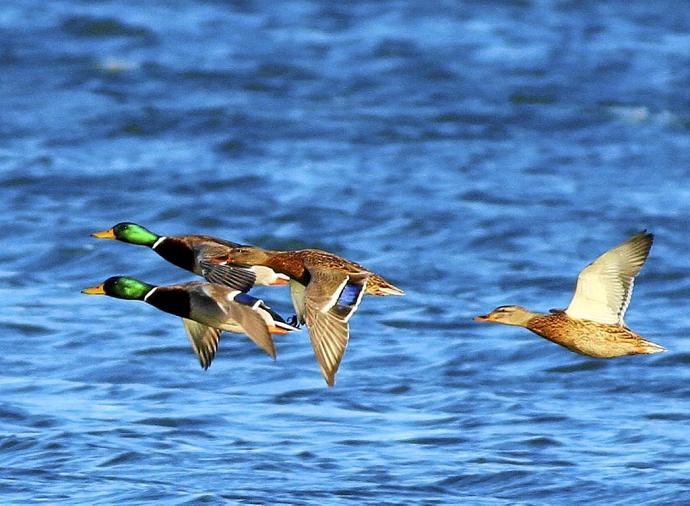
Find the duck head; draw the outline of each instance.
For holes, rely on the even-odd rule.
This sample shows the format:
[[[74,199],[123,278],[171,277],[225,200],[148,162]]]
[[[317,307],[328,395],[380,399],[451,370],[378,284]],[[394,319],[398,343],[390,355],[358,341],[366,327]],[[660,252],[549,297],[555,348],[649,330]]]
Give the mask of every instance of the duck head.
[[[252,246],[238,246],[229,250],[227,256],[227,261],[232,264],[249,266],[258,265],[265,265],[269,260],[270,256],[269,252],[260,248]]]
[[[96,286],[88,288],[82,290],[81,293],[92,295],[106,295],[111,297],[129,300],[144,300],[146,296],[155,286],[143,282],[131,277],[123,276],[115,276],[109,278],[104,282]]]
[[[529,320],[536,315],[532,312],[523,307],[514,305],[506,305],[498,307],[488,314],[474,317],[475,321],[495,322],[508,325],[525,326]]]
[[[151,247],[160,237],[142,226],[135,223],[127,222],[121,222],[109,229],[103,231],[91,233],[91,236],[96,238],[118,240],[123,242]]]

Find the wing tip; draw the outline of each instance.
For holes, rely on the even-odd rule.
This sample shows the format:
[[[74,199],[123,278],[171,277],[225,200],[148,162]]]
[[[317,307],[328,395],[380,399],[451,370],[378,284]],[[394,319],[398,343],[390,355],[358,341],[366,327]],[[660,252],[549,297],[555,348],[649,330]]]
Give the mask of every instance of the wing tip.
[[[627,242],[638,242],[645,245],[647,248],[647,252],[650,248],[656,236],[646,228],[630,237]]]
[[[206,354],[200,351],[196,353],[201,367],[204,371],[207,371],[210,367],[212,363],[214,356],[209,356],[211,357],[206,356]]]
[[[253,335],[247,334],[248,337],[261,349],[275,361],[276,361],[277,357],[277,350],[275,344],[267,325],[266,328],[266,336],[260,336],[264,339],[257,340]]]
[[[331,364],[327,362],[317,355],[317,361],[323,377],[329,388],[335,386],[335,378],[338,371],[340,364],[339,360],[336,364]]]

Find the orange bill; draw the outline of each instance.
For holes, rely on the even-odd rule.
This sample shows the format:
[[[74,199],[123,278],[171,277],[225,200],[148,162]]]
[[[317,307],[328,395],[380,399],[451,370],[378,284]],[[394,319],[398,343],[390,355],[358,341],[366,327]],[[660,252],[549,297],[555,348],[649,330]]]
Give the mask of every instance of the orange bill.
[[[268,329],[271,334],[287,334],[289,331],[285,329],[275,326],[270,325],[272,326],[268,326]]]

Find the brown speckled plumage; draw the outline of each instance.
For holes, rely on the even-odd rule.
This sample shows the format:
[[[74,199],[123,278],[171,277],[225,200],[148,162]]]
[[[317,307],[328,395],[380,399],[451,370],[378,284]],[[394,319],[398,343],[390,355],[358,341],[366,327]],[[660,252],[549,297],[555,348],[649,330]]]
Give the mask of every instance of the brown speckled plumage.
[[[666,351],[663,347],[647,340],[629,329],[623,319],[632,295],[634,280],[647,258],[653,241],[653,234],[643,231],[604,253],[583,269],[579,274],[575,293],[567,310],[552,310],[551,314],[536,313],[519,306],[499,306],[489,314],[477,316],[474,320],[524,327],[541,336],[576,353],[597,358],[611,358],[627,355],[656,353]]]
[[[349,341],[349,321],[357,309],[364,294],[383,296],[390,295],[403,295],[403,291],[360,265],[328,252],[314,249],[291,251],[272,251],[250,246],[241,246],[230,250],[226,262],[242,266],[265,266],[290,277],[290,291],[297,321],[307,325],[312,346],[324,378],[329,386],[334,386],[335,377]]]
[[[402,295],[402,291],[377,274],[373,273],[359,264],[327,252],[315,249],[300,250],[283,252],[270,252],[269,258],[264,265],[289,276],[305,285],[309,282],[307,269],[315,267],[337,271],[349,274],[369,273],[365,294],[382,296],[389,295]]]
[[[602,324],[596,322],[571,318],[564,312],[559,311],[552,314],[536,315],[527,322],[526,328],[539,335],[576,353],[598,358],[610,358],[627,355],[653,353],[665,350],[661,347],[648,341],[641,336],[622,326]]]

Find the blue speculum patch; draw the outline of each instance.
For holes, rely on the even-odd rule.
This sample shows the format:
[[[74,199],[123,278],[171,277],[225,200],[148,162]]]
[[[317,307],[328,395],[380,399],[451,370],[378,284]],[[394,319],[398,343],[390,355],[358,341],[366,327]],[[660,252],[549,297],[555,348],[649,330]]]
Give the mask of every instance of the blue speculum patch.
[[[362,289],[362,285],[346,284],[341,293],[337,301],[336,305],[347,306],[351,306],[355,304],[360,293]]]
[[[239,303],[250,306],[253,306],[259,299],[256,298],[249,295],[245,293],[240,293],[235,296],[234,300]]]

